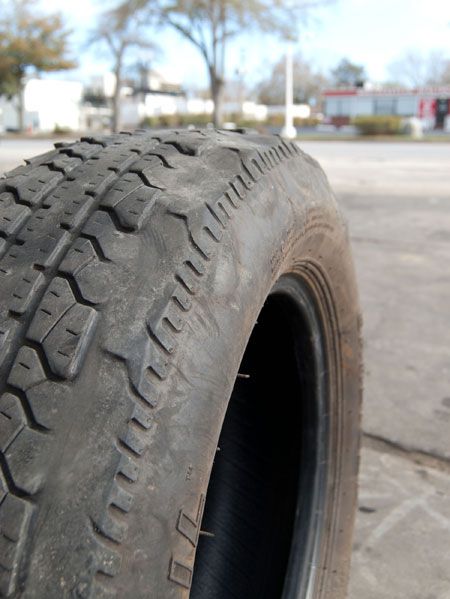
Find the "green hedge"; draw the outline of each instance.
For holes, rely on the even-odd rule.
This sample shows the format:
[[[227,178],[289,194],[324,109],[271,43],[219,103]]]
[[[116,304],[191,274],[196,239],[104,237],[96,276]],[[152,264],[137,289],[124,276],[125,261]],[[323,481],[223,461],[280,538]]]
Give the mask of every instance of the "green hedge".
[[[212,116],[207,114],[182,115],[176,114],[174,115],[164,115],[152,117],[146,117],[141,121],[140,126],[146,128],[162,128],[169,127],[167,128],[186,127],[190,125],[203,127],[212,122]]]
[[[402,121],[401,117],[395,116],[374,115],[372,116],[360,116],[356,117],[352,120],[352,124],[356,126],[361,135],[396,135],[402,133]]]
[[[268,126],[279,127],[283,127],[285,123],[285,116],[283,112],[278,114],[274,114],[268,115],[267,119],[262,123]],[[294,127],[312,127],[317,126],[321,122],[319,118],[314,117],[304,118],[294,117]]]
[[[155,117],[146,117],[141,121],[140,126],[146,128],[186,127],[190,125],[198,127],[203,127],[212,122],[212,115],[205,114],[189,115],[163,115]],[[269,127],[283,127],[285,120],[284,114],[271,115],[264,121],[260,121],[244,117],[239,114],[229,114],[224,116],[224,122],[234,122],[237,127],[243,127],[256,129],[262,131]],[[320,121],[316,118],[300,119],[295,117],[294,121],[295,127],[307,127],[316,126]]]

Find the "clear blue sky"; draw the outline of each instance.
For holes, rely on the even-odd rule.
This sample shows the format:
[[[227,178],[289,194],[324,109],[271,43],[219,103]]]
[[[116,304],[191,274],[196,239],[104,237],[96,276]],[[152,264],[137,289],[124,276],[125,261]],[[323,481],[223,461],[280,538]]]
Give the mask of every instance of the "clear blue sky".
[[[426,54],[438,49],[450,59],[450,0],[336,0],[334,4],[312,11],[308,26],[300,27],[297,47],[317,68],[326,71],[333,67],[343,57],[365,65],[370,78],[375,81],[380,81],[388,77],[388,65],[406,51],[413,50]],[[255,35],[245,35],[232,43],[229,52],[229,76],[239,66],[247,72],[249,80],[253,82],[263,77],[269,65],[276,61],[283,53],[284,45],[281,41]],[[155,41],[163,48],[156,67],[177,75],[185,84],[203,86],[207,83],[202,61],[195,49],[171,32],[160,33]],[[41,7],[47,11],[63,10],[68,25],[75,31],[74,40],[79,44],[85,37],[86,30],[95,23],[95,15],[109,4],[106,0],[78,0],[63,3],[59,0],[41,0]],[[101,73],[109,63],[95,52],[85,50],[77,55],[81,67],[70,76],[85,79],[90,75]]]

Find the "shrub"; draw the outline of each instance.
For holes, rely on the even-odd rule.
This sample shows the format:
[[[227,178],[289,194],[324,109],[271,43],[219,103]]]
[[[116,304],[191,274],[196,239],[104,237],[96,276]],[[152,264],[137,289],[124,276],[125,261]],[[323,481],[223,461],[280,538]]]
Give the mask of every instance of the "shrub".
[[[213,118],[211,114],[199,113],[201,114],[190,114],[180,115],[181,126],[187,126],[192,125],[196,127],[204,127],[210,123],[212,123]]]
[[[140,123],[140,127],[153,129],[156,128],[170,128],[187,127],[190,125],[197,127],[205,127],[208,123],[212,122],[212,116],[208,114],[193,114],[187,115],[175,114],[173,115],[162,115],[149,117],[145,117]]]
[[[53,131],[54,134],[57,135],[68,135],[71,133],[71,129],[67,127],[61,126],[57,124],[55,124]]]
[[[297,127],[315,127],[322,122],[318,117],[313,117],[303,118],[295,117],[294,120],[294,125]]]
[[[266,121],[265,119],[265,123],[267,126],[276,127],[281,127],[284,125],[285,117],[283,113],[274,113],[269,115],[268,115]]]
[[[395,116],[374,115],[372,116],[357,116],[352,120],[352,124],[357,128],[361,135],[396,135],[402,133],[402,121],[401,117]]]

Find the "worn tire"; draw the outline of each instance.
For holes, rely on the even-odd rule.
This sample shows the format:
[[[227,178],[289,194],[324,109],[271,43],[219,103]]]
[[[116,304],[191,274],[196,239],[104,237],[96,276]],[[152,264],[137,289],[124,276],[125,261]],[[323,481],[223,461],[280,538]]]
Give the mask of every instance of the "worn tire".
[[[360,400],[360,358],[358,302],[346,230],[321,167],[295,145],[273,137],[217,131],[119,134],[60,145],[0,179],[0,596],[50,599],[55,598],[227,598],[344,598],[347,581],[356,493]]]

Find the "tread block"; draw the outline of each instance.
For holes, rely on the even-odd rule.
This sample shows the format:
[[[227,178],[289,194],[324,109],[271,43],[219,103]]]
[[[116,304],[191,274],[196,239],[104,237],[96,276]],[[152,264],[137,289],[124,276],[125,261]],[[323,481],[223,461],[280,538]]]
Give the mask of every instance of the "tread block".
[[[226,227],[228,223],[232,216],[232,209],[229,202],[224,196],[219,197],[221,198],[207,204],[210,210],[223,227]]]
[[[194,246],[200,253],[203,258],[209,259],[215,250],[217,243],[221,241],[223,233],[223,228],[209,210],[205,210],[189,209],[183,200],[179,201],[170,208],[170,213],[175,216],[183,219],[185,223]]]
[[[56,156],[57,156],[58,152],[55,150],[51,150],[49,151],[41,154],[30,158],[26,158],[25,161],[27,165],[33,165],[38,166],[47,164],[49,160],[50,160]]]
[[[54,278],[41,301],[27,333],[27,338],[32,341],[42,343],[49,333],[54,328],[61,318],[76,302],[69,284],[66,280],[60,277]]]
[[[48,469],[48,449],[51,448],[52,442],[48,435],[29,428],[25,426],[19,433],[11,443],[5,453],[5,457],[9,467],[12,478],[16,487],[29,494],[34,494],[41,488],[45,480]]]
[[[13,593],[16,588],[16,583],[18,574],[20,554],[32,513],[33,508],[28,502],[15,496],[8,494],[0,506],[0,595],[6,597]]]
[[[51,170],[46,166],[39,166],[28,172],[26,176],[18,175],[7,180],[8,187],[14,188],[18,198],[22,202],[30,206],[35,206],[39,204],[44,196],[60,182],[63,178],[63,173]]]
[[[114,599],[118,596],[114,589],[107,588],[100,583],[95,579],[88,591],[88,594],[83,594],[79,593],[76,597],[82,599]]]
[[[105,145],[98,143],[90,143],[86,141],[82,141],[76,143],[60,149],[60,154],[66,154],[72,157],[77,157],[83,160],[87,160],[100,153],[103,149]]]
[[[211,140],[202,133],[188,133],[188,136],[183,132],[179,132],[175,134],[170,134],[164,137],[163,142],[168,145],[172,145],[182,154],[190,156],[199,156],[207,147],[211,145]]]
[[[109,214],[105,211],[99,210],[91,216],[83,229],[82,233],[87,237],[95,239],[98,243],[105,258],[109,260],[114,260],[114,255],[110,251],[118,232]]]
[[[40,266],[44,268],[48,268],[54,265],[67,244],[69,240],[69,236],[68,232],[60,230],[56,230],[51,234],[49,234],[33,243],[34,248],[27,247],[28,252],[34,252],[35,260],[35,265]]]
[[[90,240],[83,238],[79,238],[78,237],[66,255],[59,268],[61,272],[74,275],[92,261],[96,258],[96,253]]]
[[[11,572],[14,567],[16,548],[14,542],[5,535],[3,533],[0,537],[0,553],[2,557],[2,566]]]
[[[85,194],[89,194],[95,196],[103,193],[110,184],[116,179],[117,175],[115,171],[111,169],[111,160],[107,161],[105,156],[105,159],[91,159],[87,161],[74,173],[69,174],[68,179],[70,180],[76,176],[78,181],[81,182],[81,186]]]
[[[18,282],[12,294],[12,298],[9,305],[9,309],[13,312],[20,315],[25,313],[28,309],[34,298],[37,292],[45,283],[45,278],[43,274],[31,268],[28,273],[23,276]]]
[[[166,190],[168,185],[164,182],[167,178],[167,168],[163,164],[159,157],[153,156],[148,156],[144,159],[149,165],[142,169],[141,175],[146,182],[150,187],[156,188],[162,190]]]
[[[0,504],[4,499],[8,491],[8,488],[5,480],[0,470]],[[0,421],[1,423],[1,419],[0,417]]]
[[[35,421],[42,426],[50,430],[58,428],[58,415],[64,403],[68,401],[68,392],[67,387],[58,382],[46,380],[30,388],[26,392],[26,397]]]
[[[23,526],[23,519],[30,510],[31,506],[25,501],[13,495],[9,495],[5,503],[0,506],[0,526],[2,534],[10,540],[17,543],[21,536],[21,530]]]
[[[59,154],[59,155],[48,163],[48,164],[52,165],[54,170],[59,170],[66,174],[67,174],[74,169],[81,165],[82,161],[80,158],[68,156],[69,155]]]
[[[145,409],[141,405],[137,404],[133,407],[133,411],[131,419],[138,423],[141,427],[147,430],[152,426],[153,416]]]
[[[60,318],[43,342],[43,347],[50,367],[53,373],[65,379],[72,380],[79,372],[88,349],[89,343],[94,333],[98,315],[95,309],[81,304],[75,304]]]
[[[128,513],[132,506],[134,496],[124,489],[115,481],[112,486],[111,492],[109,497],[110,503],[123,512]]]
[[[44,234],[48,231],[50,223],[48,222],[52,215],[45,209],[37,209],[27,221],[26,223],[19,232],[17,236],[18,240],[23,242],[37,238]]]
[[[8,236],[14,234],[31,213],[31,209],[26,206],[22,205],[16,203],[13,194],[7,192],[0,194],[0,232]]]
[[[199,286],[194,274],[191,268],[185,263],[178,268],[176,276],[184,287],[191,295],[195,295],[197,293]]]
[[[122,152],[117,153],[117,147],[108,147],[104,153],[108,160],[109,168],[119,175],[126,170],[136,162],[137,156],[132,154],[132,155],[129,154],[128,149]]]
[[[0,397],[0,451],[4,452],[26,423],[26,419],[21,406],[20,401],[14,394],[6,393]]]
[[[95,304],[101,303],[109,299],[113,291],[110,285],[112,264],[106,264],[101,261],[90,240],[83,238],[78,238],[63,261],[60,267],[60,272],[66,273],[74,277],[79,291],[85,301]]]
[[[97,570],[108,576],[114,576],[118,572],[120,568],[121,560],[120,556],[114,551],[105,546],[98,543],[98,548],[96,552]]]
[[[181,284],[178,283],[173,293],[172,298],[175,303],[185,312],[187,312],[191,309],[192,305],[192,301],[189,296],[188,293]]]
[[[164,190],[167,186],[161,181],[157,173],[161,173],[163,180],[167,175],[167,166],[164,165],[165,159],[160,153],[159,150],[164,146],[159,146],[155,152],[149,153],[141,157],[132,167],[132,173],[139,177],[141,183],[145,182],[146,185]],[[181,156],[173,147],[167,146],[169,148],[179,157]]]
[[[141,456],[144,452],[147,446],[146,442],[133,428],[128,428],[124,435],[121,438],[121,440],[125,446],[138,456]]]
[[[114,292],[110,284],[113,265],[101,263],[97,258],[87,265],[74,275],[79,291],[85,301],[95,304],[100,304],[108,300]]]
[[[61,216],[60,225],[68,229],[75,229],[83,223],[91,210],[95,200],[91,197],[85,195],[80,197],[73,197],[66,201],[64,205],[64,210]]]
[[[65,202],[74,197],[81,197],[85,195],[84,187],[76,180],[65,180],[50,194],[46,197],[42,203],[43,207],[50,208],[55,206],[57,207],[65,204]]]
[[[254,181],[258,181],[267,171],[267,168],[259,155],[255,152],[245,152],[241,157],[242,162],[245,168]]]
[[[144,186],[142,179],[136,173],[127,173],[112,187],[101,201],[101,205],[107,207],[115,207],[120,202],[133,192]]]
[[[113,208],[118,218],[121,225],[132,230],[140,230],[147,219],[155,203],[156,198],[159,193],[156,189],[147,187],[136,173],[128,173],[111,189],[102,201],[102,205],[108,208]]]
[[[165,300],[161,307],[154,305],[147,315],[146,323],[150,331],[167,353],[171,354],[175,351],[176,345],[174,334],[182,329],[184,322],[181,315],[186,311],[177,303]],[[173,296],[176,288],[176,283],[173,290],[169,289],[168,299]],[[185,296],[182,296],[184,306],[186,302]]]
[[[146,156],[143,157],[142,161],[138,162],[136,167],[134,167],[134,170],[142,170],[149,166],[149,162],[150,158],[156,156],[161,162],[164,166],[169,168],[174,169],[178,168],[180,161],[183,157],[175,147],[170,145],[164,145],[160,144],[150,153]]]
[[[170,564],[169,575],[169,579],[174,582],[187,589],[190,589],[193,575],[193,570],[191,566],[177,561],[172,559]]]
[[[47,379],[39,357],[36,351],[29,347],[24,346],[20,348],[9,376],[8,381],[11,385],[21,390],[25,391]]]
[[[95,526],[98,528],[102,535],[118,543],[122,542],[124,538],[127,527],[126,523],[119,521],[115,518],[107,511],[99,518],[101,519],[95,521]]]
[[[86,194],[81,184],[77,181],[67,181],[62,184],[49,196],[43,201],[43,206],[50,208],[50,214],[54,214],[59,222],[59,225],[67,229],[72,229],[78,227],[86,218],[94,203],[93,197]]]
[[[0,321],[0,365],[4,358],[8,353],[14,337],[15,332],[19,326],[17,321],[10,319],[5,319],[2,321]]]
[[[5,179],[9,179],[13,177],[15,177],[19,175],[26,175],[29,171],[29,166],[30,162],[28,162],[26,158],[24,161],[27,164],[22,164],[18,166],[13,169],[6,171],[5,175]],[[4,183],[4,180],[1,181]]]
[[[126,455],[121,454],[120,460],[118,468],[118,473],[122,474],[128,481],[132,482],[136,482],[138,478],[139,468],[135,461]]]
[[[138,231],[142,228],[147,221],[152,211],[158,191],[150,188],[144,187],[137,192],[129,196],[121,202],[115,208],[115,212],[122,226],[133,230]]]

